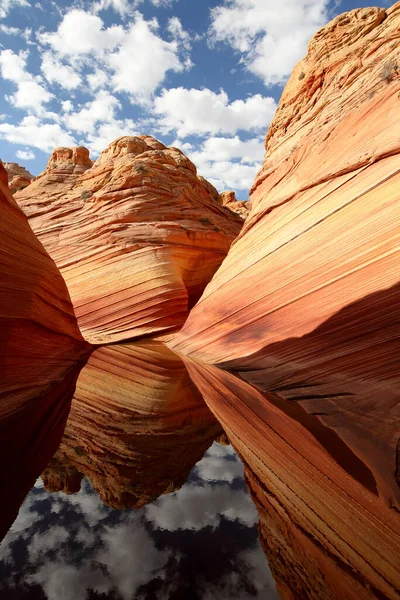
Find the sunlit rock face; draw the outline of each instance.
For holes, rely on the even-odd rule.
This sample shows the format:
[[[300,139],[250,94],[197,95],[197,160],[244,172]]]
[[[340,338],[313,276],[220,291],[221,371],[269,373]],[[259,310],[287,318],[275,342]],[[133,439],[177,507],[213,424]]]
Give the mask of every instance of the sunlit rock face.
[[[249,201],[238,201],[234,191],[230,190],[231,191],[224,191],[219,194],[218,200],[222,206],[224,206],[228,208],[232,211],[240,215],[244,219],[248,216],[249,212]]]
[[[391,531],[399,532],[400,396],[400,230],[398,225],[400,217],[400,103],[400,2],[389,9],[360,9],[338,17],[310,40],[308,56],[294,69],[267,135],[265,160],[252,189],[250,213],[237,240],[171,347],[188,358],[230,369],[265,393],[257,399],[257,410],[265,411],[272,397],[278,407],[271,412],[285,421],[281,442],[294,450],[277,474],[282,480],[282,489],[268,477],[250,485],[270,503],[263,526],[276,531],[277,543],[266,544],[273,569],[282,581],[282,598],[398,598],[393,557],[399,562],[399,539]],[[349,591],[340,590],[333,582],[339,562]],[[297,454],[303,452],[302,446],[311,450],[298,471]],[[233,423],[227,418],[222,424],[230,439]],[[259,431],[269,435],[270,420],[266,418]],[[277,552],[284,539],[291,552]],[[265,459],[268,471],[274,457],[272,450]],[[252,430],[253,411],[247,417]]]
[[[4,162],[3,165],[8,175],[9,188],[13,195],[17,190],[20,190],[28,186],[35,177],[25,168],[14,162]]]
[[[17,513],[20,503],[56,449],[61,438],[68,412],[77,376],[89,352],[89,346],[83,339],[79,331],[66,286],[56,266],[33,233],[25,216],[14,200],[7,186],[7,176],[4,167],[0,165],[0,406],[0,479],[7,485],[7,493],[3,494],[0,515],[0,538],[4,535]]]
[[[114,345],[96,349],[80,375],[63,439],[57,452],[43,473],[42,478],[47,490],[73,493],[80,490],[80,480],[85,474],[104,503],[116,509],[137,508],[151,502],[161,495],[179,489],[186,480],[191,469],[221,432],[221,428],[191,381],[181,360],[162,343],[154,341]]]
[[[59,268],[66,282],[83,336],[91,343],[108,343],[179,328],[225,256],[233,240],[239,232],[243,222],[241,218],[219,204],[210,186],[197,176],[195,166],[179,149],[167,147],[149,136],[119,138],[109,146],[93,165],[86,148],[57,148],[50,159],[46,170],[27,189],[16,193],[17,201],[27,215],[33,229]]]
[[[398,599],[398,566],[400,562],[400,532],[398,511],[377,494],[372,477],[361,460],[343,442],[335,431],[294,403],[283,399],[277,394],[263,393],[240,377],[214,367],[185,358],[185,363],[193,380],[223,427],[245,464],[246,481],[260,516],[260,538],[282,599],[391,598]]]

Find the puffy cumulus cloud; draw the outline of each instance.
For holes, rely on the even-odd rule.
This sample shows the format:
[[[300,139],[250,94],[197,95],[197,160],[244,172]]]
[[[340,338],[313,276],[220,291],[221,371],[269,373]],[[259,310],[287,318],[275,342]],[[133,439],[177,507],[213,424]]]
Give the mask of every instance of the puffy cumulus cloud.
[[[26,69],[26,56],[24,53],[16,54],[11,50],[7,49],[0,52],[0,67],[2,78],[11,82],[17,85],[17,91],[12,95],[6,98],[12,105],[18,108],[27,109],[39,114],[43,112],[43,105],[48,103],[54,96],[41,84],[40,79],[32,76]]]
[[[133,519],[131,524],[127,527],[126,523],[111,527],[106,527],[102,539],[104,548],[97,556],[97,560],[106,567],[111,579],[117,583],[119,592],[124,600],[130,600],[136,597],[136,589],[149,581],[164,567],[171,552],[158,550],[143,524]]]
[[[241,53],[241,59],[250,71],[263,80],[265,85],[282,84],[290,73],[293,67],[306,53],[308,40],[328,19],[328,0],[281,0],[278,8],[275,0],[226,0],[211,10],[212,21],[209,34],[213,42],[227,42],[231,47]]]
[[[276,103],[272,97],[264,97],[259,94],[249,97],[245,100],[236,100],[230,103],[227,93],[223,90],[217,93],[209,89],[188,89],[180,87],[178,88],[164,89],[159,97],[155,98],[154,107],[155,114],[160,117],[160,125],[165,132],[175,131],[179,137],[183,138],[189,135],[222,134],[234,134],[240,130],[254,131],[265,130],[272,118],[276,109]]]
[[[109,122],[114,120],[116,111],[120,107],[120,103],[118,99],[107,91],[101,90],[97,95],[93,101],[89,102],[80,110],[66,115],[64,120],[68,128],[81,133],[95,133],[96,124],[100,122]]]
[[[28,7],[29,3],[25,0],[1,0],[0,5],[0,18],[6,18],[8,15],[14,8],[19,7]]]
[[[182,143],[178,139],[173,144],[182,148],[197,167],[199,174],[207,179],[220,191],[227,189],[237,190],[239,199],[247,199],[247,193],[253,182],[256,174],[261,165],[264,152],[264,144],[262,138],[243,140],[238,136],[232,137],[210,137],[201,144],[197,145]]]
[[[107,74],[101,70],[95,70],[95,71],[87,75],[87,81],[92,92],[94,92],[100,88],[103,88],[106,84],[108,80]]]
[[[63,63],[49,52],[43,52],[42,57],[41,70],[44,76],[49,83],[56,83],[68,90],[74,89],[81,85],[82,81],[78,72],[72,67]]]
[[[44,32],[38,33],[38,38],[41,44],[48,45],[61,56],[66,56],[72,58],[90,54],[97,55],[114,48],[121,42],[125,34],[122,25],[113,25],[105,29],[103,21],[99,16],[85,11],[83,9],[75,8],[65,14],[56,32]]]
[[[23,145],[37,148],[46,152],[51,152],[56,146],[71,146],[76,145],[75,139],[69,133],[62,129],[59,123],[44,123],[37,116],[29,115],[22,119],[20,123],[16,124],[12,123],[0,123],[0,138],[6,140],[11,143]]]
[[[196,465],[195,469],[196,475],[204,481],[213,482],[227,482],[231,483],[237,478],[243,479],[244,475],[244,468],[242,462],[236,458],[234,451],[232,453],[228,451],[224,452],[214,448],[218,446],[215,442],[213,445],[200,462]]]
[[[179,45],[177,41],[167,42],[157,35],[158,24],[155,20],[146,21],[137,12],[136,20],[127,31],[123,41],[118,50],[108,55],[107,62],[112,70],[112,85],[114,90],[118,92],[125,92],[138,101],[146,101],[163,82],[168,71],[180,72],[185,69],[185,64],[181,60],[179,54]]]
[[[178,17],[174,16],[168,20],[167,26],[167,30],[170,34],[173,39],[181,41],[185,48],[190,49],[191,45],[191,38],[189,33],[183,29],[182,23]]]
[[[72,102],[69,100],[65,100],[67,101],[62,101],[61,104],[62,109],[65,113],[69,113],[74,110],[74,106]]]
[[[190,485],[184,486],[180,491],[163,496],[153,503],[145,508],[146,519],[152,522],[154,527],[170,531],[176,531],[182,529],[197,531],[209,526],[216,528],[220,523],[222,517],[232,521],[239,522],[248,527],[254,526],[258,520],[258,515],[254,505],[248,493],[242,490],[234,491],[226,484],[217,487],[205,486],[205,487]]]
[[[139,12],[135,12],[127,26],[113,25],[106,27],[100,16],[79,8],[75,8],[66,13],[55,32],[42,32],[38,34],[39,41],[43,46],[51,48],[59,57],[57,64],[63,66],[57,81],[51,67],[56,59],[47,59],[43,66],[45,77],[50,70],[55,82],[67,81],[67,72],[72,76],[71,65],[74,66],[74,76],[69,78],[71,89],[81,79],[77,69],[86,66],[92,67],[94,71],[87,76],[90,89],[94,91],[108,84],[114,92],[127,93],[135,103],[148,103],[155,91],[164,81],[169,71],[180,72],[191,67],[191,62],[188,53],[190,46],[188,35],[177,18],[170,19],[166,32],[173,37],[172,41],[166,41],[159,33],[159,26],[156,18],[146,21]],[[111,3],[105,1],[100,4],[104,8],[111,7]],[[118,5],[122,11],[126,3],[121,2]]]
[[[115,119],[106,123],[101,123],[93,134],[88,134],[86,138],[86,144],[93,154],[93,155],[97,156],[114,140],[119,137],[127,135],[140,135],[140,133],[137,129],[134,122],[130,119],[119,120]]]
[[[34,152],[27,150],[29,151],[24,151],[18,150],[16,153],[16,157],[22,160],[32,160],[36,158],[36,156]]]

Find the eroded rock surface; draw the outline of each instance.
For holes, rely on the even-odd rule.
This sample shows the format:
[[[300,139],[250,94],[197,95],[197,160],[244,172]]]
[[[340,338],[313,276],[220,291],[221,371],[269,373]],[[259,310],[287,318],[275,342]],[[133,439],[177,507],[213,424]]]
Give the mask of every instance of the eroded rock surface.
[[[181,360],[162,343],[154,341],[112,345],[95,350],[79,378],[64,436],[57,452],[41,476],[47,490],[73,493],[79,490],[82,476],[86,475],[104,503],[116,509],[138,508],[164,494],[180,488],[185,482],[191,469],[221,432],[221,428],[191,381]]]
[[[10,191],[14,194],[18,190],[20,190],[28,186],[35,178],[25,167],[21,166],[17,163],[13,162],[4,162],[3,165],[8,174],[8,178]]]
[[[204,288],[222,261],[242,225],[241,218],[219,204],[208,185],[197,176],[195,166],[179,149],[167,147],[149,136],[119,138],[107,148],[93,165],[85,148],[59,148],[54,151],[46,170],[27,189],[15,194],[18,202],[28,216],[31,226],[59,268],[67,284],[81,331],[86,339],[93,343],[107,343],[179,328],[187,317],[189,308],[197,301]]]
[[[244,219],[248,216],[249,212],[249,201],[238,201],[234,191],[230,190],[231,191],[224,191],[219,194],[218,200],[221,205],[227,207],[232,211],[240,215]]]
[[[257,401],[257,410],[266,410],[267,397],[274,397],[281,411],[291,414],[282,435],[284,443],[301,452],[300,431],[307,430],[324,449],[314,451],[298,473],[294,455],[280,473],[284,489],[275,484],[269,493],[269,482],[262,493],[269,505],[265,529],[275,527],[278,542],[268,550],[271,566],[282,580],[282,598],[356,598],[376,598],[399,598],[391,557],[399,558],[399,539],[386,537],[388,521],[391,531],[400,531],[399,465],[400,461],[400,225],[400,2],[387,10],[379,8],[358,9],[335,19],[310,40],[308,56],[295,67],[267,135],[265,159],[251,192],[251,211],[237,240],[171,347],[190,358],[230,369],[265,393]],[[346,556],[346,565],[360,583],[340,592],[332,583],[338,557]],[[331,489],[348,498],[338,513],[328,519],[327,506],[334,503]],[[331,465],[328,488],[321,478],[327,459]],[[291,550],[284,557],[277,550],[286,540]],[[381,537],[388,544],[377,553],[375,540]],[[363,513],[364,540],[357,537]],[[227,420],[222,425],[233,442]],[[310,573],[307,584],[299,572]],[[263,477],[253,488],[263,488]]]
[[[58,269],[32,231],[25,216],[16,203],[6,185],[7,177],[4,167],[0,165],[0,393],[0,451],[2,458],[0,465],[0,479],[7,484],[7,492],[3,496],[0,519],[0,538],[4,535],[17,513],[20,503],[58,446],[67,416],[77,376],[89,352],[89,345],[85,343],[79,331],[67,289]]]

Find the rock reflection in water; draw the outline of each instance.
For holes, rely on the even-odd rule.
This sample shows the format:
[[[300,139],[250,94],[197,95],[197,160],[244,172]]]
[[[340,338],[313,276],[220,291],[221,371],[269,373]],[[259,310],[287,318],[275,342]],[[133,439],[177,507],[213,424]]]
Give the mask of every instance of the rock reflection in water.
[[[105,504],[116,509],[138,508],[165,494],[180,488],[185,482],[191,469],[221,432],[221,427],[194,386],[180,358],[160,342],[150,340],[146,342],[112,345],[96,349],[80,375],[64,435],[59,448],[42,475],[45,487],[49,491],[64,491],[70,494],[79,491],[83,474],[87,477]]]
[[[0,547],[0,600],[25,597],[53,600],[88,600],[100,597],[104,600],[190,600],[239,599],[277,600],[274,583],[266,560],[258,541],[257,528],[258,515],[244,484],[242,464],[231,446],[224,446],[214,443],[192,470],[187,481],[180,490],[162,496],[156,501],[138,509],[119,511],[105,506],[84,477],[80,492],[68,496],[63,493],[46,493],[40,479],[24,502],[17,519]]]
[[[245,381],[249,374],[244,371],[241,376],[183,357],[189,373],[225,430],[245,465],[246,481],[260,515],[260,539],[269,561],[281,598],[308,598],[311,581],[313,598],[399,599],[400,544],[398,511],[372,488],[355,461],[361,462],[331,429],[319,422],[319,427],[301,414],[301,408],[277,395],[260,391]]]

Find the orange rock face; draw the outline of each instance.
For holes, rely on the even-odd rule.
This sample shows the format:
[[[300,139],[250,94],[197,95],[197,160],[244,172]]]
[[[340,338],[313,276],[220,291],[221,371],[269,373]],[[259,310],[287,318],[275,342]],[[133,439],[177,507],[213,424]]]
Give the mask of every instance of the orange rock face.
[[[298,473],[294,457],[287,460],[280,475],[286,489],[261,492],[275,508],[269,507],[265,527],[273,527],[292,549],[284,558],[271,548],[269,558],[277,573],[284,570],[287,583],[282,598],[360,598],[359,584],[340,594],[331,581],[320,594],[321,578],[334,569],[338,556],[346,556],[346,565],[358,573],[366,598],[399,598],[390,557],[395,555],[400,564],[398,538],[386,537],[386,524],[391,521],[391,531],[399,531],[400,397],[400,137],[400,3],[389,9],[358,9],[335,19],[310,40],[308,56],[295,67],[267,135],[265,160],[251,192],[251,211],[237,240],[171,347],[197,361],[210,363],[235,371],[265,394],[257,401],[261,411],[276,397],[280,412],[293,411],[282,439],[300,452],[302,441],[297,426],[307,430],[324,449],[312,452]],[[325,504],[333,502],[333,488],[349,498],[329,521]],[[309,591],[297,589],[295,582],[300,570],[310,570]],[[361,527],[358,512],[365,514],[363,543],[353,532]],[[388,545],[377,554],[375,540],[381,536]],[[330,482],[327,488],[318,474],[325,473]],[[320,576],[308,565],[318,565]],[[381,572],[380,582],[372,571]],[[231,440],[229,426],[222,422]],[[331,465],[327,474],[323,461]],[[262,487],[262,476],[254,489]]]
[[[360,458],[353,454],[336,432],[294,402],[283,399],[280,394],[262,393],[239,377],[210,365],[183,358],[191,376],[245,464],[246,481],[260,516],[259,532],[262,545],[267,555],[281,599],[287,600],[324,599],[352,599],[367,600],[384,598],[395,600],[399,598],[400,533],[398,512],[377,494],[373,479]]]
[[[221,205],[227,207],[232,211],[240,215],[244,219],[248,216],[249,212],[249,202],[245,201],[237,201],[234,191],[223,191],[219,196],[218,200]]]
[[[220,206],[208,186],[197,176],[195,167],[179,149],[166,147],[150,136],[120,138],[110,145],[93,165],[85,148],[55,149],[45,172],[26,189],[16,194],[18,202],[28,216],[31,226],[59,268],[67,284],[82,333],[92,343],[107,343],[175,329],[182,325],[190,308],[198,299],[206,285],[222,261],[242,224],[240,217]]]
[[[27,220],[6,186],[7,174],[0,164],[0,374],[0,453],[4,460],[0,464],[0,479],[7,484],[7,492],[4,496],[0,518],[0,538],[12,522],[25,495],[57,447],[67,417],[76,379],[89,351],[89,345],[85,343],[79,331],[66,286],[57,268],[31,230]]]
[[[28,170],[14,162],[5,162],[3,164],[5,169],[8,174],[9,187],[12,194],[14,194],[17,190],[22,189],[26,187],[34,180],[34,177]]]
[[[104,503],[114,508],[123,509],[142,506],[165,493],[174,491],[184,484],[191,469],[221,432],[221,427],[205,404],[200,394],[191,381],[181,360],[162,343],[153,341],[139,343],[112,345],[95,350],[80,375],[63,439],[57,452],[42,475],[46,490],[72,493],[79,490],[82,476],[87,476]]]

